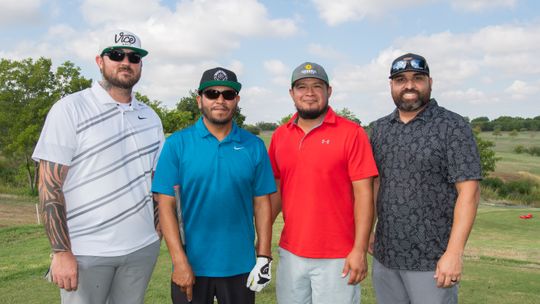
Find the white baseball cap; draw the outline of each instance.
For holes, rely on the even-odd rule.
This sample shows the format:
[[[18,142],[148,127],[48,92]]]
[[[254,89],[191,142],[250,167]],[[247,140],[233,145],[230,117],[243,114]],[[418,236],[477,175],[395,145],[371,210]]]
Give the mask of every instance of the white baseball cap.
[[[99,54],[102,54],[113,49],[124,48],[130,49],[138,53],[143,57],[147,55],[149,52],[141,48],[141,41],[139,37],[130,31],[117,29],[117,30],[111,31],[104,35],[100,43]]]

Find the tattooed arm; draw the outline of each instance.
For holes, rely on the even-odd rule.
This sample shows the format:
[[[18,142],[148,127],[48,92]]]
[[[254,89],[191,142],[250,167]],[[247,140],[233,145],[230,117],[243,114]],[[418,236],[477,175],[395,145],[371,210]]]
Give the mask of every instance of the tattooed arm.
[[[57,286],[69,291],[77,289],[77,262],[75,257],[71,251],[71,244],[68,231],[66,213],[65,199],[62,190],[62,186],[67,175],[68,171],[68,166],[63,165],[47,161],[41,160],[39,168],[39,198],[43,215],[45,230],[50,242],[53,253],[53,259],[51,263],[51,269],[53,281]]]

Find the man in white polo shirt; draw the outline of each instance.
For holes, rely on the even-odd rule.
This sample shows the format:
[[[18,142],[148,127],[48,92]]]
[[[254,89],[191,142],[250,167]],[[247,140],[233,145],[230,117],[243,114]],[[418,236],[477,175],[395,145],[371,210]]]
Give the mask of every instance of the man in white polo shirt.
[[[160,119],[151,108],[135,99],[132,89],[141,77],[142,58],[149,53],[142,48],[139,36],[124,30],[116,30],[104,36],[95,60],[102,74],[102,81],[92,83],[92,87],[62,98],[51,108],[33,155],[34,160],[39,161],[40,182],[39,193],[46,233],[50,241],[53,254],[51,268],[52,280],[61,290],[62,303],[143,303],[145,291],[159,253],[160,240],[157,231],[158,221],[154,219],[154,206],[151,191],[151,178],[164,138]]]

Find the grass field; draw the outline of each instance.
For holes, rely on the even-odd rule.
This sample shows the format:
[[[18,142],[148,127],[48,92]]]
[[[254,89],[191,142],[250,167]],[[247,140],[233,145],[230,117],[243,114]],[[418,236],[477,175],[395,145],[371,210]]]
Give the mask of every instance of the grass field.
[[[540,179],[540,157],[524,153],[520,154],[514,153],[513,151],[516,146],[521,145],[525,147],[540,146],[540,132],[525,131],[523,132],[518,132],[517,136],[510,136],[510,132],[501,132],[501,135],[496,136],[491,132],[483,132],[480,134],[481,138],[489,140],[495,143],[494,151],[496,152],[496,156],[500,158],[495,171],[495,175],[504,178],[514,178],[524,174],[532,174]]]
[[[517,304],[540,303],[540,237],[540,209],[529,209],[487,206],[481,206],[467,249],[464,260],[465,268],[460,290],[460,303],[492,303]],[[42,276],[47,269],[49,246],[42,226],[26,223],[22,226],[20,222],[15,224],[5,225],[5,218],[1,218],[0,239],[0,285],[0,303],[59,303],[59,290],[43,280]],[[169,303],[170,260],[163,241],[160,256],[147,292],[146,303]],[[257,295],[257,304],[275,303],[274,283]],[[371,281],[368,277],[362,284],[362,303],[375,303]],[[279,263],[276,250],[279,234],[282,228],[282,221],[278,220],[274,228],[273,244],[275,261],[273,272]],[[7,203],[13,206],[33,207],[33,203],[16,200]],[[518,219],[520,214],[533,213],[533,219],[527,220]],[[28,218],[32,222],[36,219]],[[2,204],[6,203],[3,197]]]

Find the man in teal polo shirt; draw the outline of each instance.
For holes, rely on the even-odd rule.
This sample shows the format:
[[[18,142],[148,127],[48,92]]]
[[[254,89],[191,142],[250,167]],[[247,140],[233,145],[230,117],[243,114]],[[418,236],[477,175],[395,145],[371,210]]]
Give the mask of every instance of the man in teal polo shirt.
[[[215,296],[220,304],[254,303],[255,296],[254,291],[259,291],[269,283],[271,260],[271,207],[268,195],[276,191],[271,166],[265,146],[261,139],[238,127],[232,119],[237,107],[241,85],[232,71],[218,67],[204,72],[199,85],[197,100],[202,116],[193,126],[174,133],[166,141],[159,160],[153,182],[152,191],[156,193],[159,204],[162,229],[173,263],[173,269],[171,286],[173,303],[212,304]],[[185,247],[181,243],[176,214],[175,186],[179,186],[185,234]],[[257,235],[257,245],[255,249],[255,231]]]

